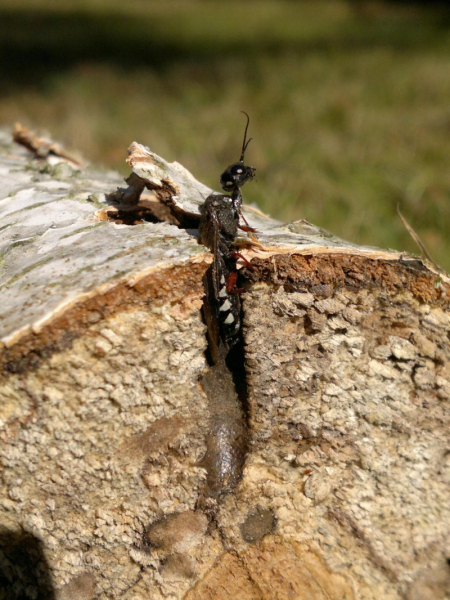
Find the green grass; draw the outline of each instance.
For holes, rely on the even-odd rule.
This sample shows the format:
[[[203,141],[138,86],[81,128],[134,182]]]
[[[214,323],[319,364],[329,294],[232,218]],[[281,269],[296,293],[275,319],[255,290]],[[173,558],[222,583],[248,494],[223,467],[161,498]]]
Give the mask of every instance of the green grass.
[[[244,187],[244,198],[284,221],[304,218],[354,242],[418,252],[396,213],[397,202],[437,262],[450,271],[450,24],[447,12],[372,3],[356,7],[339,0],[217,2],[207,1],[124,2],[99,0],[89,3],[62,1],[0,0],[0,49],[11,58],[0,67],[0,122],[7,125],[18,119],[28,126],[49,128],[54,137],[83,152],[90,160],[128,172],[125,162],[127,146],[136,139],[167,159],[180,161],[202,181],[217,188],[220,172],[239,156],[245,118],[238,112],[245,109],[251,116],[248,162],[257,168],[257,180]]]

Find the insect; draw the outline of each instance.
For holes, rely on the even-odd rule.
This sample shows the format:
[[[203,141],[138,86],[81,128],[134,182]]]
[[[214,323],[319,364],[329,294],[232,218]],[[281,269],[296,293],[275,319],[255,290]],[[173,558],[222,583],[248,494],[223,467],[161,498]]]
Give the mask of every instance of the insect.
[[[228,195],[211,193],[200,207],[201,216],[199,228],[200,241],[211,250],[214,256],[213,263],[205,277],[206,300],[204,304],[204,312],[209,338],[212,362],[217,363],[219,343],[223,343],[228,350],[239,341],[240,323],[240,306],[239,291],[236,287],[237,278],[236,261],[240,256],[233,247],[240,228],[246,231],[255,231],[248,224],[241,212],[242,204],[241,186],[254,178],[255,168],[244,164],[245,152],[251,140],[246,138],[250,119],[245,112],[247,118],[240,160],[227,168],[220,177],[220,184],[223,190],[231,193]],[[240,226],[240,216],[246,225]]]
[[[246,397],[245,376],[242,371],[243,349],[238,343],[241,337],[240,290],[236,288],[237,280],[236,260],[241,256],[234,250],[239,228],[249,231],[254,231],[248,224],[241,213],[242,197],[240,189],[246,181],[253,180],[255,169],[244,164],[245,152],[250,141],[247,137],[249,118],[247,114],[247,121],[240,160],[226,168],[220,179],[221,188],[231,195],[211,193],[200,207],[201,215],[199,229],[200,241],[213,252],[213,263],[204,276],[205,298],[203,309],[209,341],[209,351],[212,364],[202,378],[202,386],[207,398],[210,412],[210,429],[206,440],[207,450],[201,463],[207,471],[206,486],[206,495],[217,500],[233,490],[242,477],[247,449],[247,426],[241,398]],[[240,227],[240,216],[244,220],[245,226]]]

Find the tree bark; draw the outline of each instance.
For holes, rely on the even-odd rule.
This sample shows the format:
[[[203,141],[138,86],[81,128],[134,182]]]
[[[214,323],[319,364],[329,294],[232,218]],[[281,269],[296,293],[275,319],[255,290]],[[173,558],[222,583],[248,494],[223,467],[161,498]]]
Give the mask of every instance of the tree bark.
[[[450,363],[449,277],[415,256],[354,246],[304,221],[283,225],[248,207],[243,210],[259,241],[242,238],[241,251],[253,268],[241,268],[245,355],[247,452],[243,477],[233,492],[216,499],[205,496],[206,471],[202,460],[210,443],[212,408],[199,382],[207,370],[205,328],[201,316],[204,274],[212,257],[197,241],[198,208],[210,191],[177,163],[170,164],[138,144],[132,144],[128,161],[134,172],[123,190],[117,174],[49,162],[32,160],[2,132],[0,162],[3,251],[1,301],[0,459],[3,468],[0,495],[0,598],[103,599],[263,600],[288,598],[315,600],[444,600],[450,598],[450,466],[449,437]]]

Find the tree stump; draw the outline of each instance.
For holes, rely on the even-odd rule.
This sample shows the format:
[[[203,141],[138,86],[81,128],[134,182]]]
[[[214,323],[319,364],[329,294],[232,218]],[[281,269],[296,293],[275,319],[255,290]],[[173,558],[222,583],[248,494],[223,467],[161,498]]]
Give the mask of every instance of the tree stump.
[[[120,190],[120,175],[52,160],[32,158],[4,132],[0,135],[1,219],[2,236],[0,457],[2,466],[0,501],[0,598],[107,599],[262,600],[292,598],[303,600],[442,600],[450,598],[450,459],[449,442],[450,348],[450,278],[416,256],[355,246],[303,221],[283,225],[246,206],[245,217],[257,231],[258,243],[243,239],[241,252],[253,266],[241,268],[247,398],[248,448],[243,477],[233,492],[216,499],[203,497],[207,473],[202,462],[209,441],[212,409],[199,382],[207,369],[202,280],[212,255],[197,242],[198,207],[210,191],[177,163],[170,164],[137,143],[130,147],[128,188]]]

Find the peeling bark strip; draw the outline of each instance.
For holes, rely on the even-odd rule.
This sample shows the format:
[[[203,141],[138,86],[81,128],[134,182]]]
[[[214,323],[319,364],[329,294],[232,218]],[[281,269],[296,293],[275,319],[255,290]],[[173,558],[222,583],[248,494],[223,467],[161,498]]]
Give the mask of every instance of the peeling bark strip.
[[[50,159],[50,163],[56,164],[62,161],[67,163],[78,170],[81,166],[81,161],[73,156],[65,152],[61,146],[49,139],[37,136],[34,132],[23,126],[19,123],[16,123],[13,131],[13,138],[15,142],[22,145],[30,151],[34,153],[35,158],[42,159]]]
[[[259,245],[237,238],[234,243],[253,267],[239,269],[242,344],[236,344],[213,366],[206,364],[207,343],[201,313],[204,297],[203,276],[215,257],[197,241],[197,232],[181,228],[189,221],[199,225],[201,204],[212,193],[177,163],[168,163],[137,143],[130,148],[130,190],[123,190],[120,175],[86,168],[76,173],[66,164],[50,166],[55,157],[35,159],[0,130],[0,205],[2,256],[0,279],[1,376],[0,381],[0,579],[12,598],[25,595],[63,600],[262,600],[293,597],[299,600],[444,600],[450,588],[449,548],[450,524],[449,484],[450,480],[450,278],[418,257],[351,245],[304,221],[283,225],[243,205],[242,210],[251,227],[258,229]],[[237,273],[231,261],[228,293]]]

